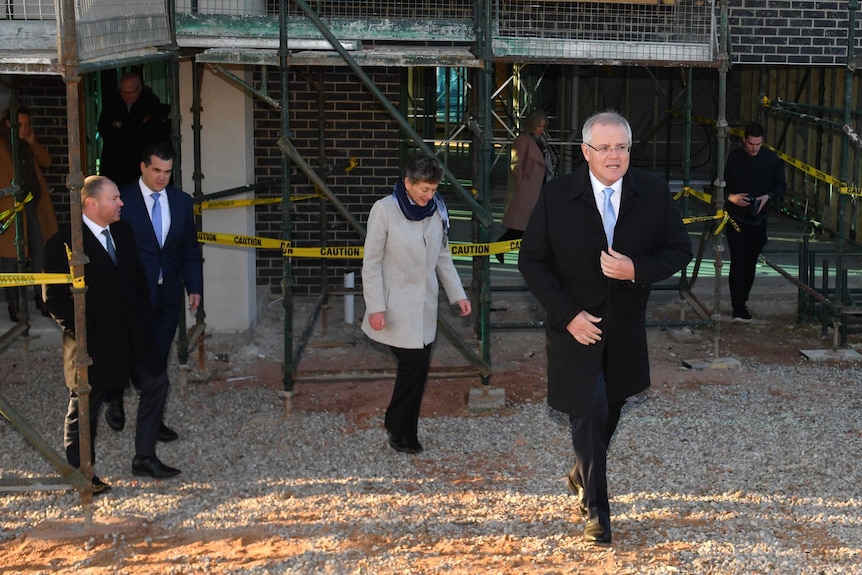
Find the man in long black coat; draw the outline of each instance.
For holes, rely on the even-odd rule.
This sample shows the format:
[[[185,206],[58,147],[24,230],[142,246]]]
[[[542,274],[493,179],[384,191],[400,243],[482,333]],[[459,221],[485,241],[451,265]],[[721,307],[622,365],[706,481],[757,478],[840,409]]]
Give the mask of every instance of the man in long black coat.
[[[156,435],[167,396],[167,378],[157,377],[164,372],[164,363],[154,351],[147,327],[149,294],[143,268],[138,259],[134,235],[129,224],[119,220],[122,204],[118,188],[110,179],[99,176],[86,177],[81,193],[83,220],[83,248],[90,262],[85,263],[87,351],[93,362],[89,367],[91,450],[94,463],[98,415],[108,390],[124,387],[131,376],[141,394],[138,411],[132,474],[163,478],[175,475],[180,471],[162,464],[155,454]],[[63,356],[65,381],[70,393],[69,408],[65,419],[64,442],[67,462],[80,468],[75,325],[74,303],[69,284],[46,285],[45,302],[48,310],[63,329]],[[45,271],[51,273],[68,273],[69,269],[66,247],[71,245],[71,229],[67,226],[47,241],[45,248]],[[94,475],[93,481],[96,494],[106,491],[109,487]]]
[[[587,163],[572,173],[549,182],[543,188],[520,247],[519,268],[529,288],[547,312],[548,405],[569,415],[576,463],[567,477],[569,488],[578,495],[580,512],[586,516],[585,539],[590,542],[611,543],[611,532],[606,470],[607,449],[627,398],[644,390],[650,385],[645,315],[651,285],[678,272],[692,258],[691,243],[665,181],[629,166],[632,134],[628,121],[615,112],[602,112],[591,117],[584,124],[582,151]]]

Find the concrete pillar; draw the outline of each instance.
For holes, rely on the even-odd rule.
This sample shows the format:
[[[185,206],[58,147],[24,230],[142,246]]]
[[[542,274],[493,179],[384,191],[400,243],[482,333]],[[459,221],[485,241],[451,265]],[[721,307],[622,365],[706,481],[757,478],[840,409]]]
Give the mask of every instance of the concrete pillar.
[[[239,88],[204,68],[201,86],[201,150],[202,192],[206,194],[251,184],[254,175],[252,98]],[[250,329],[256,321],[256,255],[254,249],[204,243],[204,301],[207,329],[213,332],[235,332]],[[192,121],[192,64],[185,60],[180,65],[180,109],[182,117],[182,166],[183,190],[191,194],[194,190],[194,159]],[[203,210],[203,231],[255,236],[254,207],[242,207],[217,210]],[[240,67],[227,67],[235,74],[251,83],[251,70]],[[224,199],[251,199],[254,195],[249,193]],[[189,326],[195,320],[189,316]]]

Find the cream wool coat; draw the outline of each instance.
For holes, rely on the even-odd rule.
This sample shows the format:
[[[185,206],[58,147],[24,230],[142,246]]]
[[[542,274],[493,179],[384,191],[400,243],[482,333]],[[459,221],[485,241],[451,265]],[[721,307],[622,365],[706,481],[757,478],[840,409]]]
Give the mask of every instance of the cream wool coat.
[[[467,298],[452,259],[448,244],[444,245],[443,222],[438,212],[420,221],[411,221],[404,216],[395,198],[388,196],[375,202],[370,211],[364,248],[362,275],[365,314],[361,329],[373,340],[389,346],[407,349],[420,349],[434,341],[436,335],[439,286],[442,284],[451,304]],[[368,314],[385,311],[385,327],[377,332],[369,325]]]

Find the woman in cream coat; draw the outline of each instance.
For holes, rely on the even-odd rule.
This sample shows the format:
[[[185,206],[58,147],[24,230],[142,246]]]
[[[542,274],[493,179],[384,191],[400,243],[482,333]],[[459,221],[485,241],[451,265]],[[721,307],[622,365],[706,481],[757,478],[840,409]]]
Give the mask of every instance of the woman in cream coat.
[[[390,447],[402,453],[418,453],[424,450],[418,439],[418,419],[431,358],[431,344],[435,340],[439,286],[441,282],[451,304],[458,304],[462,316],[468,315],[472,309],[452,260],[448,244],[449,219],[445,204],[436,190],[443,177],[443,170],[436,158],[420,154],[407,163],[404,179],[395,184],[393,194],[375,202],[370,212],[365,243],[362,276],[366,312],[361,329],[373,340],[389,346],[397,360],[397,373],[392,396],[384,420]]]

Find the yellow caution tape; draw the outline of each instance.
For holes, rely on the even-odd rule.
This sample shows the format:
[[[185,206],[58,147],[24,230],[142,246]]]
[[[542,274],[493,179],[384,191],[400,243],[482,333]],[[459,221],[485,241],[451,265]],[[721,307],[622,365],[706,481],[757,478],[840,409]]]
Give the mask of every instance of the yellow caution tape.
[[[199,243],[210,243],[260,249],[278,249],[284,253],[290,246],[290,242],[278,239],[239,235],[207,232],[197,232],[197,239]]]
[[[730,218],[729,214],[725,212],[721,223],[718,225],[713,233],[716,235],[720,233],[729,221],[735,226],[735,229],[739,230],[738,224]]]
[[[7,287],[14,286],[24,286],[48,284],[67,284],[72,283],[72,275],[59,273],[0,273],[0,285]]]
[[[682,219],[683,223],[687,225],[688,224],[699,222],[715,220],[721,219],[725,217],[725,214],[723,210],[718,210],[715,215],[703,216],[699,216],[687,217]]]
[[[693,196],[702,201],[711,205],[712,201],[712,195],[686,186],[681,191],[673,196],[674,202],[684,196]]]
[[[0,227],[0,233],[2,233],[14,222],[16,214],[24,209],[24,205],[34,199],[32,193],[28,193],[22,203],[15,202],[13,207],[0,212],[0,219],[3,223]]]
[[[361,259],[363,255],[363,247],[356,246],[295,247],[288,241],[271,238],[207,232],[197,232],[197,241],[202,243],[261,249],[279,249],[285,257],[327,258],[338,259]],[[480,244],[462,243],[450,243],[450,250],[453,256],[470,257],[491,255],[513,251],[520,249],[521,239],[516,240]]]
[[[217,200],[202,202],[194,207],[195,213],[199,215],[205,209],[223,209],[261,205],[281,204],[283,199],[279,198],[246,199],[240,200]],[[324,197],[322,194],[306,194],[304,195],[294,195],[290,197],[291,201],[295,202]]]

